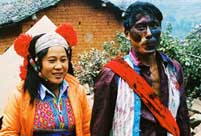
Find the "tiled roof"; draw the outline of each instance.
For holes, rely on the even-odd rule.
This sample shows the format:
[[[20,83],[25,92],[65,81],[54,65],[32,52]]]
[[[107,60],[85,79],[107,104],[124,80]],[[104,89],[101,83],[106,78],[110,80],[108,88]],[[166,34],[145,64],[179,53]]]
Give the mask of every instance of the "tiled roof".
[[[117,7],[122,11],[125,11],[128,6],[132,3],[138,0],[100,0],[103,2],[107,3],[112,4]]]
[[[48,7],[53,6],[62,0],[0,0],[0,26],[2,26],[6,24],[9,24],[19,22],[26,18],[31,16],[37,12],[43,9]],[[125,9],[130,2],[132,0],[91,0],[91,1],[105,4],[108,6],[106,7],[114,8],[115,11],[116,9],[118,13],[121,14],[121,11]],[[100,5],[98,6],[102,6],[104,5]]]
[[[0,25],[8,24],[21,21],[22,20],[32,15],[38,11],[45,8],[52,6],[56,4],[62,0],[5,0],[4,2],[4,0],[0,2]]]
[[[0,0],[0,26],[5,26],[3,25],[19,22],[26,18],[31,16],[37,12],[43,9],[48,7],[53,6],[62,0]],[[114,8],[120,15],[121,13],[121,11],[125,9],[130,2],[132,0],[91,0],[91,1],[105,4],[108,6],[106,7]],[[98,6],[102,6],[104,5],[100,5]]]

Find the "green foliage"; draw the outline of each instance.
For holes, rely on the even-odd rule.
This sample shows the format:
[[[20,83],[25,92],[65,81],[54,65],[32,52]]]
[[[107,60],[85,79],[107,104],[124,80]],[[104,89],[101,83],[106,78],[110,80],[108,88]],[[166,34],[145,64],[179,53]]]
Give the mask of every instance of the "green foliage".
[[[120,32],[119,31],[116,35],[115,40],[107,42],[104,42],[103,45],[103,50],[107,52],[112,58],[118,55],[121,56],[123,56],[129,52],[130,48],[130,43],[127,39],[124,33]]]
[[[72,65],[74,65],[75,75],[79,80],[81,83],[82,84],[89,84],[90,88],[92,88],[94,84],[95,79],[99,73],[102,67],[105,63],[113,58],[118,55],[122,55],[122,56],[128,53],[130,49],[130,44],[123,33],[117,33],[114,41],[104,42],[103,45],[103,51],[98,50],[96,49],[92,49],[88,52],[84,52],[80,54],[79,54],[77,62]]]
[[[184,65],[184,70],[186,82],[186,88],[188,91],[188,95],[192,97],[201,97],[201,26],[199,26],[196,28],[190,33],[188,35],[185,39],[184,44],[183,43],[184,48],[180,58],[181,63]]]
[[[187,95],[191,98],[201,97],[201,62],[201,35],[201,27],[198,27],[190,33],[188,35],[183,41],[180,41],[172,36],[171,35],[171,25],[169,24],[165,32],[163,33],[162,34],[160,46],[159,50],[166,53],[167,54],[172,58],[173,58],[179,61],[183,67],[184,73],[184,77],[185,87],[187,91]]]
[[[89,84],[90,87],[93,87],[95,79],[99,72],[100,72],[101,68],[110,58],[106,52],[104,51],[100,51],[96,49],[92,49],[88,52],[84,52],[78,56],[78,62],[74,64],[74,67],[75,75],[81,83],[82,84]]]
[[[168,24],[165,32],[162,33],[161,38],[160,45],[158,49],[159,51],[163,52],[169,56],[169,57],[177,59],[178,57],[179,59],[179,52],[181,52],[181,46],[179,40],[175,38],[171,35],[172,31],[172,26],[169,24]]]

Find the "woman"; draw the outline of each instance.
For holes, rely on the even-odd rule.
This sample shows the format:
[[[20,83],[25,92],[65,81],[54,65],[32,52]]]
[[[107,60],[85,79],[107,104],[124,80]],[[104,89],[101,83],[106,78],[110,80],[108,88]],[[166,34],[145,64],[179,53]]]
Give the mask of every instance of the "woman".
[[[3,119],[2,128],[0,131],[0,136],[72,136],[90,136],[89,128],[91,112],[87,101],[84,89],[73,76],[67,73],[69,70],[69,59],[72,55],[68,53],[70,48],[77,41],[75,32],[71,25],[65,24],[57,28],[56,32],[48,33],[39,35],[32,38],[32,37],[26,35],[22,35],[18,38],[16,40],[14,44],[15,49],[18,54],[24,57],[24,64],[20,67],[21,71],[20,76],[23,80],[17,87],[10,99],[3,114]]]

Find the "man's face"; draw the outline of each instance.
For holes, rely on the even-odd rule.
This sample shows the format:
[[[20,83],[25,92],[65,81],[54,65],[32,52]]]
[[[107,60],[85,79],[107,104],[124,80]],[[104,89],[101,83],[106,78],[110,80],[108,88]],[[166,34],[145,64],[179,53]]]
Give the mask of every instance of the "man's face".
[[[158,46],[160,41],[161,27],[160,22],[154,17],[147,15],[137,15],[137,19],[136,23],[132,26],[129,33],[128,33],[129,38],[131,41],[132,46],[135,51],[141,54],[151,54],[155,52],[157,47]]]

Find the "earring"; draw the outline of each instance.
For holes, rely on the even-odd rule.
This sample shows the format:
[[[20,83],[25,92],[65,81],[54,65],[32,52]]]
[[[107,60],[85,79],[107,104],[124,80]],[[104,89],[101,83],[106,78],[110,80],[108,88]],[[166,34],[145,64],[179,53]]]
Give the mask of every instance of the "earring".
[[[35,62],[39,61],[38,60],[38,57],[35,57]]]
[[[43,76],[41,72],[38,72],[39,77],[40,77],[46,81],[48,81],[48,79],[47,78]]]
[[[33,59],[31,57],[29,61],[32,66],[37,73],[38,71],[37,66]]]

